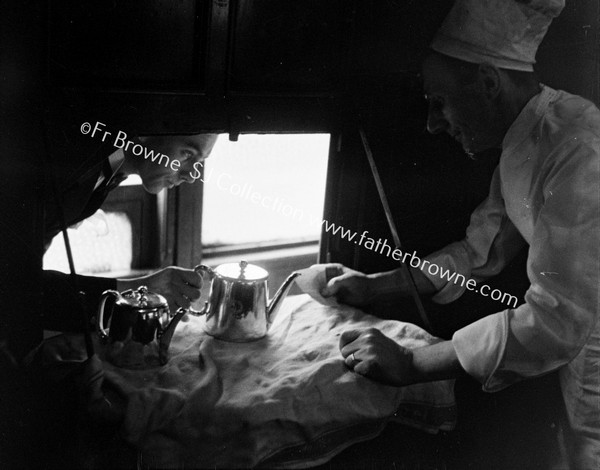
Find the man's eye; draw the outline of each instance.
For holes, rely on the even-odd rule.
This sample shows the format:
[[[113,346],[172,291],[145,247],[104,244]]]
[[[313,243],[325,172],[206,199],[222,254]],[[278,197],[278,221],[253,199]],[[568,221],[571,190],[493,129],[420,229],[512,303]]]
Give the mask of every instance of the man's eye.
[[[182,159],[188,159],[193,157],[194,156],[194,152],[190,150],[182,150],[181,153]]]

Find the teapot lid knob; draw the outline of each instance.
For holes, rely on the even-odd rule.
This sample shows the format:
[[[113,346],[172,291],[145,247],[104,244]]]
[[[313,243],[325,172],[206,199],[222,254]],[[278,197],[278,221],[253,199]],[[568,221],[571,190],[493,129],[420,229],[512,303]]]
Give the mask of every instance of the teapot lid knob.
[[[246,282],[260,281],[268,279],[268,272],[261,268],[246,261],[242,261],[240,262],[222,264],[215,269],[215,273],[220,277],[235,281],[236,280],[242,280]]]
[[[148,290],[147,286],[140,286],[137,290],[140,295],[139,299],[140,305],[142,308],[147,306],[148,297],[147,296]]]
[[[245,270],[248,265],[248,262],[243,260],[239,262],[240,272],[239,278],[242,279],[246,278],[245,277]]]

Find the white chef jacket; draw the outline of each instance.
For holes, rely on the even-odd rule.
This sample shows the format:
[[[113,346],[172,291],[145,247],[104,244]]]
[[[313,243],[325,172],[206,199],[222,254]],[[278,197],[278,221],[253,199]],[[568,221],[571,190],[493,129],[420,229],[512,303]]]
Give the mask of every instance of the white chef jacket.
[[[431,262],[478,281],[498,274],[525,242],[529,245],[527,272],[531,285],[525,296],[525,303],[517,308],[505,310],[484,318],[456,332],[452,341],[462,367],[482,383],[485,391],[496,391],[522,379],[539,376],[560,368],[561,387],[573,433],[576,437],[580,461],[574,465],[580,468],[600,469],[600,325],[599,319],[600,262],[600,112],[590,101],[544,86],[541,92],[528,102],[508,131],[503,141],[501,159],[492,179],[489,197],[474,211],[464,240],[450,245],[426,258]],[[438,289],[434,301],[448,303],[459,297],[466,288],[424,272]]]

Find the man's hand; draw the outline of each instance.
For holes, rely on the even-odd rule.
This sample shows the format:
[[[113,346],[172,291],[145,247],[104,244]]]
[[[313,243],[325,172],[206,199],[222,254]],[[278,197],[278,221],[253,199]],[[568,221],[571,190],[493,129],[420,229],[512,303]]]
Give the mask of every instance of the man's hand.
[[[373,296],[371,287],[372,279],[363,273],[351,269],[339,264],[332,264],[331,267],[336,268],[340,274],[330,279],[325,287],[321,292],[322,297],[335,297],[341,303],[359,307],[365,306],[372,302]]]
[[[326,286],[321,293],[324,297],[335,296],[339,302],[354,306],[361,307],[367,306],[376,301],[396,302],[409,295],[411,291],[410,281],[401,269],[378,273],[366,274],[356,271],[339,264],[327,264],[326,267],[333,271],[337,270],[338,274],[329,280]],[[435,288],[429,279],[418,269],[412,269],[413,277],[421,294],[431,294],[435,293]]]
[[[200,297],[200,290],[202,286],[202,279],[200,275],[193,270],[171,266],[146,276],[133,279],[121,279],[117,280],[117,289],[121,291],[129,289],[136,289],[142,285],[147,286],[150,291],[164,296],[168,302],[171,312],[175,312],[179,308],[189,308],[191,303]]]
[[[345,331],[340,338],[340,350],[346,365],[357,373],[364,376],[389,385],[402,386],[420,382],[425,382],[456,378],[464,373],[455,350],[451,341],[444,341],[434,344],[409,350],[401,346],[375,328],[370,328],[365,330],[355,330]]]
[[[375,328],[370,328],[365,330],[354,330],[346,331],[341,335],[339,344],[341,353],[347,366],[359,374],[385,384],[397,386],[407,385],[416,382],[413,364],[413,355],[411,350],[404,348]]]

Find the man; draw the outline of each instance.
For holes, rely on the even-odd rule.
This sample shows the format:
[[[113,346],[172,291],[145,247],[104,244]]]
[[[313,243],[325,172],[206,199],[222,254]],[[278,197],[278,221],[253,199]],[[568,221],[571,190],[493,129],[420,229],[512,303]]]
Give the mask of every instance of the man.
[[[597,370],[600,359],[599,293],[600,274],[600,111],[588,100],[538,84],[532,72],[536,49],[553,17],[558,15],[564,4],[558,1],[457,0],[432,44],[423,66],[424,87],[429,106],[427,126],[431,133],[445,132],[455,138],[470,155],[495,147],[503,149],[499,164],[493,177],[488,198],[473,212],[466,238],[429,256],[427,261],[478,281],[498,274],[525,243],[529,245],[527,272],[531,285],[521,306],[493,314],[457,331],[451,340],[416,350],[406,350],[376,330],[344,332],[339,347],[347,365],[357,373],[396,386],[420,382],[457,377],[464,371],[481,382],[485,391],[496,391],[524,379],[537,377],[558,369],[569,423],[567,448],[573,468],[596,469],[600,461],[600,375]],[[367,275],[346,268],[344,274],[331,280],[323,293],[355,305],[365,305],[376,296],[395,291],[408,295],[409,287],[397,271]],[[412,270],[419,290],[440,303],[449,303],[461,296],[466,288],[419,270]]]
[[[150,136],[131,139],[131,145],[126,145],[125,132],[107,128],[104,124],[96,122],[91,128],[97,130],[83,136],[79,125],[73,126],[66,131],[56,130],[50,135],[52,158],[48,172],[55,181],[49,181],[48,187],[57,186],[67,227],[75,224],[93,214],[100,206],[110,191],[129,175],[136,174],[140,176],[145,191],[156,194],[163,189],[194,182],[202,163],[210,154],[217,138],[216,134],[183,135],[173,136]],[[192,270],[178,267],[169,267],[149,275],[133,279],[112,279],[88,276],[77,276],[78,289],[84,292],[86,310],[89,317],[93,315],[98,305],[100,295],[105,289],[116,289],[120,291],[145,285],[152,291],[164,295],[173,311],[180,307],[187,308],[193,300],[199,298],[202,281],[199,275]],[[81,303],[68,275],[52,271],[44,271],[42,326],[49,330],[70,331],[81,329]],[[45,197],[45,246],[49,247],[50,240],[61,231],[61,218],[51,193]],[[164,155],[163,159],[143,158],[151,152],[155,155]]]
[[[187,307],[200,296],[201,279],[193,270],[176,267],[168,267],[150,275],[135,279],[113,279],[78,275],[76,284],[68,274],[44,270],[41,285],[23,285],[18,297],[28,308],[19,311],[19,317],[10,309],[6,311],[0,335],[0,412],[2,425],[0,431],[0,460],[4,467],[35,468],[43,464],[48,468],[73,468],[82,466],[82,461],[77,454],[81,430],[80,421],[91,421],[83,428],[112,436],[114,422],[122,417],[120,406],[105,399],[102,364],[96,354],[82,364],[66,360],[48,365],[42,348],[35,348],[42,342],[44,329],[71,332],[81,331],[83,327],[81,298],[77,292],[83,292],[85,314],[90,319],[96,313],[101,293],[108,289],[123,290],[145,284],[151,290],[164,295],[173,311],[180,307]],[[46,153],[49,157],[43,169],[46,185],[35,187],[36,179],[31,177],[32,190],[43,191],[38,200],[43,202],[44,243],[46,248],[64,225],[71,226],[91,215],[101,206],[109,192],[127,176],[133,174],[139,175],[146,190],[152,193],[198,179],[201,163],[209,156],[218,136],[213,134],[135,137],[131,132],[126,141],[132,143],[128,146],[116,138],[121,130],[93,122],[100,130],[94,135],[85,132],[84,120],[59,102],[47,122]],[[31,301],[26,294],[39,287],[43,295],[42,302]],[[166,159],[143,158],[150,152],[169,157],[170,164],[165,166]],[[16,245],[4,249],[19,250],[23,245]],[[89,418],[100,418],[100,425]],[[37,247],[30,247],[33,252],[38,253]]]

